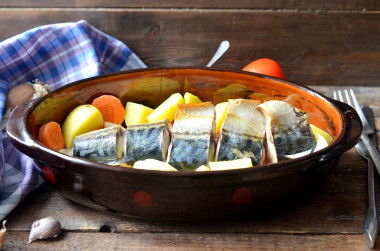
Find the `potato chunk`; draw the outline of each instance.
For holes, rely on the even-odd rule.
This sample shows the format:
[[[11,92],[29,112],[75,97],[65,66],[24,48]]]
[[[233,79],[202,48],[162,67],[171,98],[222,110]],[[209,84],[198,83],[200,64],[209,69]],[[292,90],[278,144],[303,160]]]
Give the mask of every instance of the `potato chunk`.
[[[167,171],[179,171],[167,163],[165,162],[154,159],[147,159],[145,160],[141,160],[134,163],[133,168],[138,169],[152,170]]]
[[[317,143],[319,139],[318,135],[322,136],[326,141],[328,145],[331,144],[332,140],[332,138],[329,134],[318,127],[312,124],[310,124],[310,126],[317,141]]]
[[[216,130],[215,128],[216,134],[219,134],[221,127],[226,117],[228,109],[228,102],[224,102],[217,104],[215,107],[215,114],[216,122],[215,120],[216,126]]]
[[[71,148],[73,143],[74,138],[79,135],[103,127],[104,121],[101,112],[95,107],[86,103],[85,105],[81,105],[72,110],[64,122],[62,127],[62,131],[65,142],[65,148]]]
[[[205,165],[202,165],[198,167],[195,171],[211,171],[209,167]]]
[[[209,166],[211,171],[225,170],[236,169],[253,167],[252,162],[250,158],[245,158],[241,159],[238,159],[226,161],[223,161],[209,162]]]
[[[187,91],[184,95],[185,104],[200,103],[202,102],[199,97],[196,96],[188,92]]]
[[[131,102],[127,102],[125,109],[126,111],[125,119],[125,123],[127,126],[131,125],[135,125],[139,124],[148,123],[147,116],[151,114],[154,110],[146,106],[139,104]]]
[[[184,104],[185,100],[184,99],[180,93],[174,93],[167,99],[156,108],[147,118],[148,122],[156,122],[166,118],[171,122],[173,122],[176,111],[179,104]]]

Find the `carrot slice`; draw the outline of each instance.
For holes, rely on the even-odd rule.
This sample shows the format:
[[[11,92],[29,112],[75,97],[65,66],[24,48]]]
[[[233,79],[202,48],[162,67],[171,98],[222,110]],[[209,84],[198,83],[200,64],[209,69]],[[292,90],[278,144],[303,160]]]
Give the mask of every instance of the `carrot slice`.
[[[125,116],[125,109],[123,105],[120,100],[116,97],[111,95],[103,95],[93,100],[92,105],[96,107],[101,113],[103,117],[103,120],[109,122],[119,125],[123,123]]]
[[[60,150],[64,148],[64,140],[61,129],[60,125],[56,122],[52,121],[41,126],[39,130],[38,138],[39,142],[40,142],[49,148],[53,150],[59,151]]]

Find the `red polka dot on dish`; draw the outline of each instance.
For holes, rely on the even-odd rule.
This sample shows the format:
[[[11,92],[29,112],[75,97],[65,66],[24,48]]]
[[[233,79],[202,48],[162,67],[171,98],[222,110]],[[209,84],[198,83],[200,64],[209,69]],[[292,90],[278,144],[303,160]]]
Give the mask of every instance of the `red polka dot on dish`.
[[[233,195],[233,202],[238,205],[244,205],[250,203],[252,199],[252,193],[249,189],[245,188],[240,188],[235,191]]]
[[[152,196],[148,192],[141,190],[139,191],[137,191],[134,195],[134,201],[140,205],[144,207],[148,207],[152,206],[153,202],[153,200]]]

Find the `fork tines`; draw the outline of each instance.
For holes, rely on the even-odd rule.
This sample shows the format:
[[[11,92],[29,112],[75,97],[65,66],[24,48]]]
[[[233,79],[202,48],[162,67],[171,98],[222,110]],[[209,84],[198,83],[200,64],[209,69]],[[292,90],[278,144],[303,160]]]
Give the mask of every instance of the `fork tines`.
[[[347,102],[347,104],[354,108],[357,112],[361,120],[363,125],[363,129],[364,133],[368,134],[374,132],[374,128],[370,125],[369,124],[363,112],[356,96],[353,90],[351,88],[349,91],[345,89],[344,91]],[[337,91],[334,91],[333,96],[334,94],[334,99],[344,102],[344,100],[341,89]],[[352,104],[351,99],[351,97],[354,104],[355,105]]]

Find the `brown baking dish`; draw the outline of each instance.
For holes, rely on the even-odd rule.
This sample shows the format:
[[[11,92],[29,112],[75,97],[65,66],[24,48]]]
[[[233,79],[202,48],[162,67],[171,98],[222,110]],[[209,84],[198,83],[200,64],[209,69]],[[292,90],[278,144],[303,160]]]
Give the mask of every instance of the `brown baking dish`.
[[[164,69],[146,69],[121,72],[90,78],[73,83],[56,90],[41,98],[19,106],[12,112],[7,128],[8,134],[12,142],[20,151],[33,158],[37,166],[55,188],[64,196],[78,203],[97,209],[131,217],[160,220],[185,220],[204,219],[237,215],[249,212],[256,208],[298,192],[308,191],[320,185],[337,164],[340,155],[358,142],[362,128],[360,120],[354,109],[343,103],[331,99],[309,88],[284,80],[247,72],[204,68],[166,68]],[[319,151],[300,158],[251,168],[221,171],[201,172],[188,171],[172,172],[141,170],[97,163],[66,155],[46,148],[36,140],[38,129],[41,125],[51,120],[63,123],[64,119],[72,109],[80,104],[89,103],[99,95],[108,93],[118,96],[125,105],[128,100],[144,104],[154,108],[173,93],[178,92],[183,94],[187,91],[193,93],[205,101],[210,101],[216,104],[231,98],[249,98],[269,95],[274,99],[291,99],[294,105],[308,113],[311,123],[330,133],[334,139],[332,144]]]

